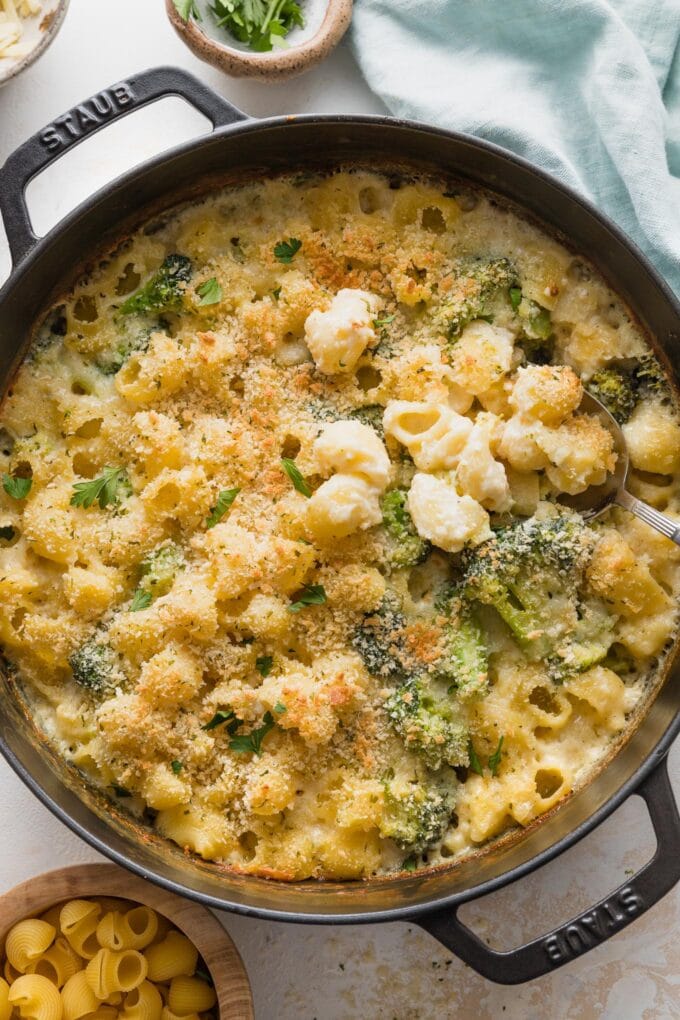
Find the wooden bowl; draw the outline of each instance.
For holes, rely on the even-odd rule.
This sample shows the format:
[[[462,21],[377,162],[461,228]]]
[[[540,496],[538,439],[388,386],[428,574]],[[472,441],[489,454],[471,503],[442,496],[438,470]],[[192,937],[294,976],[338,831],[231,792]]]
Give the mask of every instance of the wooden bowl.
[[[239,953],[229,935],[209,910],[146,882],[111,864],[86,864],[57,870],[32,878],[0,897],[0,957],[4,952],[6,935],[13,925],[24,918],[36,916],[54,905],[73,898],[106,897],[120,898],[147,905],[168,919],[193,942],[210,973],[217,996],[220,1020],[254,1020],[252,995],[247,974]]]
[[[61,27],[67,11],[69,0],[43,0],[43,8],[39,16],[25,20],[25,34],[23,40],[30,48],[26,56],[0,60],[0,88],[32,65],[46,50],[54,40]]]
[[[216,29],[213,35],[209,13],[202,13],[202,20],[198,22],[190,17],[186,22],[180,16],[172,0],[166,0],[167,15],[176,32],[196,56],[234,77],[250,77],[266,81],[278,81],[301,74],[320,62],[335,48],[350,24],[353,0],[323,0],[325,13],[315,33],[296,44],[295,35],[300,29],[294,30],[290,37],[290,45],[286,48],[260,53],[242,47],[235,41],[230,45],[230,37],[226,30]]]

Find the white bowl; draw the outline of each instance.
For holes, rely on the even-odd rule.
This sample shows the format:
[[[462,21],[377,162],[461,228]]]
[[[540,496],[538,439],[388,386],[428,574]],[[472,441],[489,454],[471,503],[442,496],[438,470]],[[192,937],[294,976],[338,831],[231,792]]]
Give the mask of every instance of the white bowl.
[[[23,20],[24,30],[21,43],[30,46],[29,51],[23,57],[9,58],[0,58],[0,87],[14,78],[36,61],[44,51],[48,48],[60,29],[68,7],[69,0],[42,0],[42,11],[36,16]]]

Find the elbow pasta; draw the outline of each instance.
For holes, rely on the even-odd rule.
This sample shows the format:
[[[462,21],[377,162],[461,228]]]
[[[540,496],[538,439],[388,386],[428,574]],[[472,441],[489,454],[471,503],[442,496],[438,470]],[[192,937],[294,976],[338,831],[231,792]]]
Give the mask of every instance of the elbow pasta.
[[[41,918],[29,918],[14,925],[6,935],[4,964],[7,980],[0,978],[0,1020],[18,1016],[25,1020],[160,1020],[166,1013],[182,1020],[200,1014],[200,1020],[213,1020],[218,999],[195,946],[165,919],[145,905],[101,898],[97,900],[73,900],[45,912]],[[94,921],[93,944],[97,947],[92,955],[77,954],[68,939],[86,923],[88,931]],[[8,961],[10,952],[15,963],[29,969],[23,974]]]
[[[12,665],[45,736],[71,765],[126,811],[192,856],[274,880],[360,879],[428,864],[450,867],[512,827],[528,825],[581,786],[629,732],[657,689],[677,629],[680,551],[617,508],[585,526],[568,562],[551,563],[542,588],[522,583],[522,566],[537,550],[520,542],[512,583],[498,580],[502,539],[578,528],[560,501],[602,481],[617,462],[610,434],[597,418],[581,412],[583,391],[615,389],[630,455],[632,492],[680,520],[680,422],[673,392],[638,323],[591,265],[494,198],[455,183],[356,170],[293,179],[282,177],[231,187],[174,210],[101,258],[45,316],[0,412],[0,653]],[[75,900],[14,932],[1,973],[12,988],[23,975],[60,987],[65,1020],[167,1020],[205,1016],[210,995],[195,981],[196,947],[144,906]]]

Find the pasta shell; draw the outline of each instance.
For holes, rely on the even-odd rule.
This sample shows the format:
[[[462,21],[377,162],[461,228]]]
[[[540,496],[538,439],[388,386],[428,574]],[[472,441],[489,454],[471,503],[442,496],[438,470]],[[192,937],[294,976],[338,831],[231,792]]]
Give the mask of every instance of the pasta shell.
[[[166,1006],[163,1010],[161,1016],[161,1020],[200,1020],[199,1014],[190,1014],[185,1017],[178,1017]]]
[[[150,946],[144,953],[149,966],[148,973],[149,980],[156,982],[168,981],[177,976],[184,975],[190,976],[194,974],[198,958],[198,951],[188,938],[175,930],[171,930],[163,941]]]
[[[27,973],[38,974],[48,978],[60,989],[82,966],[82,961],[63,936],[59,936],[50,948],[36,960],[31,963],[27,969]]]
[[[125,1020],[160,1020],[163,1007],[163,1001],[157,988],[150,981],[144,981],[140,986],[125,997],[124,1007],[119,1016]]]
[[[26,1020],[62,1020],[63,1010],[61,995],[55,985],[48,979],[40,975],[22,975],[11,985],[9,993],[9,1001],[19,1012],[20,1016]]]
[[[82,923],[85,919],[93,916],[98,918],[101,912],[101,907],[95,901],[79,900],[72,900],[67,903],[61,908],[60,917],[60,926],[63,933],[67,935]]]
[[[129,933],[127,947],[139,950],[146,948],[154,939],[159,929],[159,919],[155,911],[144,905],[140,905],[128,911],[124,918]]]
[[[12,1007],[9,1001],[9,994],[10,986],[4,979],[0,978],[0,1020],[9,1020],[12,1011]]]
[[[173,1013],[181,1017],[210,1010],[216,1004],[216,996],[214,988],[206,982],[193,976],[179,976],[172,979],[169,992],[168,1006]]]
[[[13,926],[6,937],[5,952],[8,960],[13,968],[21,973],[25,973],[31,963],[43,955],[51,945],[56,935],[56,929],[46,922],[38,919],[26,919]]]
[[[140,985],[147,975],[147,960],[139,953],[132,950],[116,952],[102,947],[88,964],[85,972],[91,989],[101,1002],[118,992],[129,992]]]
[[[89,985],[85,971],[81,970],[68,980],[61,991],[63,1008],[64,1020],[78,1020],[97,1009],[100,1003]]]

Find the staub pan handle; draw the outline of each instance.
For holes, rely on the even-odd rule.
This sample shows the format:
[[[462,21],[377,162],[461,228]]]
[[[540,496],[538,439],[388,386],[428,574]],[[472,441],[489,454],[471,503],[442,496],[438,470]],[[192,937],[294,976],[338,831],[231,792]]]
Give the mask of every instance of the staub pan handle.
[[[17,265],[38,241],[33,231],[25,199],[25,189],[30,181],[70,149],[109,124],[164,97],[179,96],[209,118],[215,128],[247,119],[245,115],[189,73],[178,68],[158,67],[134,75],[90,97],[39,131],[13,152],[0,170],[0,210],[7,234],[13,265]]]
[[[456,909],[445,909],[421,916],[417,922],[476,971],[492,981],[503,984],[517,984],[529,981],[547,974],[594,948],[628,925],[660,900],[680,879],[680,817],[668,776],[666,762],[664,757],[634,792],[645,800],[657,841],[656,851],[649,862],[617,889],[590,908],[551,931],[518,948],[503,952],[493,950],[458,919]]]

